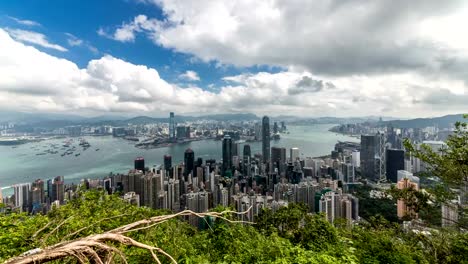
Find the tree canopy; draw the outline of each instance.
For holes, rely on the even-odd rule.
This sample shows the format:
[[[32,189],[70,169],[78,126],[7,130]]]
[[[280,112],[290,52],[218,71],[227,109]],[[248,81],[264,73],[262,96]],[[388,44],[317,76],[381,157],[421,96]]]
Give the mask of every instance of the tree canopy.
[[[304,205],[292,204],[277,211],[264,210],[255,224],[247,224],[231,223],[221,219],[214,219],[204,231],[194,228],[181,218],[174,218],[153,227],[127,234],[134,240],[151,246],[162,248],[179,263],[439,263],[468,263],[468,235],[452,231],[447,231],[425,235],[403,232],[398,225],[393,225],[383,218],[370,219],[369,223],[358,225],[352,228],[342,226],[336,227],[326,221],[323,215],[309,215]],[[169,213],[134,206],[113,195],[109,195],[96,191],[88,191],[81,194],[80,198],[53,210],[49,214],[31,216],[15,213],[0,215],[0,262],[36,248],[42,248],[59,243],[102,233],[136,221]],[[155,262],[150,253],[142,249],[113,243],[125,256],[128,263],[142,263]],[[76,259],[69,258],[54,262],[61,263],[76,263]],[[170,259],[160,255],[162,263],[170,263]],[[113,260],[117,263],[125,263],[120,257],[116,256]]]

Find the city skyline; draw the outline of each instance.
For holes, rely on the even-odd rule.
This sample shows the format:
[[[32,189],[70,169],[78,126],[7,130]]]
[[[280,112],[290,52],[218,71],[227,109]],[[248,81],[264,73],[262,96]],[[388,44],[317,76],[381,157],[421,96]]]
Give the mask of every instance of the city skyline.
[[[89,263],[464,263],[468,255],[468,90],[468,33],[468,0],[441,0],[122,0],[17,0],[0,2],[0,262],[11,263],[78,262]]]
[[[468,43],[463,27],[468,11],[467,2],[413,1],[372,2],[300,1],[286,4],[279,1],[215,2],[127,1],[96,3],[92,1],[70,1],[66,3],[48,3],[37,1],[17,1],[0,4],[0,29],[1,60],[0,94],[1,110],[50,113],[68,112],[88,116],[107,114],[122,114],[160,116],[170,111],[185,114],[227,113],[250,112],[260,116],[267,114],[273,116],[286,113],[297,116],[365,116],[424,117],[467,112],[467,81],[464,72]],[[271,24],[278,30],[271,31]]]

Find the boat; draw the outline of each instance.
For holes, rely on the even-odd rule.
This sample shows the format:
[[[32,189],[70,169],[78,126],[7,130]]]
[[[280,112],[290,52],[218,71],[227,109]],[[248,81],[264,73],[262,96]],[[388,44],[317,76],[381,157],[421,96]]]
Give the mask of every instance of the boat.
[[[95,151],[99,151],[101,149],[98,148],[96,149],[95,150]]]
[[[75,156],[79,156],[80,154],[81,153],[77,153],[76,155],[75,153]]]

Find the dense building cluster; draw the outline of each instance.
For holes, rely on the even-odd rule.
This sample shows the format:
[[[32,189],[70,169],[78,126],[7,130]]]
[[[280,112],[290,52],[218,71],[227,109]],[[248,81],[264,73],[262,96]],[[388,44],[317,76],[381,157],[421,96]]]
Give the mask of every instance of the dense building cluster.
[[[248,214],[241,217],[253,222],[256,216],[265,208],[277,209],[290,203],[303,203],[308,205],[310,212],[324,212],[330,221],[340,218],[346,219],[349,224],[358,219],[358,199],[344,192],[348,183],[352,184],[356,181],[354,166],[340,161],[345,157],[351,162],[350,154],[360,146],[347,142],[338,143],[333,153],[337,157],[323,159],[301,158],[299,148],[295,147],[289,149],[277,147],[270,147],[270,140],[275,134],[286,129],[283,122],[279,127],[276,121],[273,125],[273,133],[270,132],[270,120],[266,116],[261,120],[260,138],[262,142],[262,153],[253,154],[249,144],[236,142],[236,133],[231,130],[223,131],[222,146],[222,161],[204,160],[196,155],[195,151],[189,148],[185,151],[183,162],[173,165],[171,155],[165,155],[161,166],[146,167],[144,157],[135,158],[134,168],[125,174],[113,174],[103,179],[82,180],[80,185],[84,188],[101,188],[110,193],[121,193],[124,199],[135,205],[177,211],[188,209],[198,212],[203,212],[217,206],[232,206],[241,212],[251,208]],[[63,185],[63,176],[48,182],[46,191],[38,179],[37,184],[15,185],[15,193],[9,202],[19,210],[34,213],[47,211],[54,205],[59,206],[75,196],[77,185]],[[177,128],[170,120],[168,137],[177,137]],[[188,219],[195,224],[199,219]],[[37,193],[47,194],[38,198]]]
[[[269,117],[265,116],[258,122],[244,131],[240,128],[217,130],[216,134],[221,135],[222,145],[222,160],[204,159],[196,156],[196,150],[188,148],[184,154],[183,162],[173,164],[171,155],[165,155],[159,166],[147,167],[143,157],[135,158],[134,168],[125,174],[112,174],[103,179],[84,180],[78,185],[64,185],[63,177],[57,177],[44,183],[41,179],[31,183],[14,185],[14,196],[3,198],[4,202],[19,210],[32,213],[47,212],[53,205],[59,206],[75,196],[78,186],[86,189],[101,188],[110,194],[119,193],[124,199],[133,204],[158,209],[167,209],[175,212],[187,209],[197,212],[204,212],[217,206],[231,206],[240,212],[250,209],[248,213],[239,217],[243,220],[254,221],[263,208],[275,210],[290,203],[303,203],[307,205],[310,213],[324,213],[330,222],[343,218],[349,225],[358,220],[359,200],[348,192],[356,185],[367,184],[385,189],[392,183],[401,189],[411,187],[418,191],[420,187],[419,178],[413,175],[426,170],[427,165],[403,150],[403,138],[408,138],[419,145],[426,144],[437,152],[446,145],[441,141],[432,141],[424,140],[416,129],[407,131],[391,127],[363,129],[359,127],[362,133],[360,143],[348,142],[338,142],[329,155],[320,158],[302,157],[298,146],[288,149],[270,145],[270,141],[276,134],[286,131],[285,123],[271,125]],[[170,113],[166,136],[169,141],[184,138],[190,138],[190,127],[175,125],[174,113]],[[398,203],[398,217],[402,219],[406,217],[417,218],[417,216],[401,199]],[[262,140],[261,153],[253,153],[248,142],[238,140],[247,134],[254,140]],[[457,217],[453,204],[447,203],[442,208],[443,217],[455,222]],[[199,223],[199,218],[189,218],[194,225]]]

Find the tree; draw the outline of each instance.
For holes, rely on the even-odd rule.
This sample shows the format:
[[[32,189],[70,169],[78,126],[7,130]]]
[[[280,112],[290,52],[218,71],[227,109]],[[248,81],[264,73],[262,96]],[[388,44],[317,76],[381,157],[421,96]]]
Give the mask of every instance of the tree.
[[[456,122],[454,133],[447,138],[446,146],[435,152],[430,146],[423,143],[419,149],[407,139],[404,143],[406,150],[412,155],[425,163],[428,171],[422,176],[435,176],[441,179],[439,183],[427,189],[430,195],[425,195],[420,191],[408,192],[404,191],[392,193],[398,198],[402,198],[411,203],[419,210],[425,210],[431,206],[440,206],[440,204],[452,200],[459,193],[462,198],[462,203],[466,203],[468,183],[468,122]],[[465,226],[466,217],[465,206],[458,207],[462,213],[462,221],[457,223]],[[462,116],[466,119],[468,115]]]

